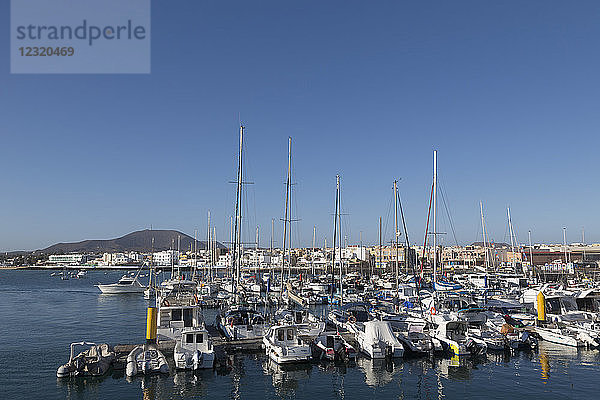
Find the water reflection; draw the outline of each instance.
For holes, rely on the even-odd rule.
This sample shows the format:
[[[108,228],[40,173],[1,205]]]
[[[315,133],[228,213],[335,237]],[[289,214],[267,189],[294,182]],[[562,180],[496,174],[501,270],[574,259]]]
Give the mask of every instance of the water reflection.
[[[466,381],[471,379],[471,372],[475,365],[476,365],[474,359],[467,357],[452,356],[454,357],[448,358],[436,359],[436,367],[442,377],[449,379],[460,381]]]
[[[365,376],[365,382],[368,386],[373,387],[385,386],[394,380],[394,376],[402,369],[402,360],[376,359],[358,358],[356,362],[359,369],[362,370]]]
[[[173,392],[176,393],[183,398],[190,398],[193,396],[204,396],[206,395],[209,383],[214,379],[215,373],[213,370],[199,370],[197,371],[176,371],[173,376],[174,389]]]
[[[270,358],[266,358],[262,365],[264,374],[271,375],[273,387],[275,388],[277,394],[281,396],[293,396],[299,388],[299,381],[305,381],[309,379],[312,369],[312,364],[307,363],[292,365],[280,365],[274,362]]]

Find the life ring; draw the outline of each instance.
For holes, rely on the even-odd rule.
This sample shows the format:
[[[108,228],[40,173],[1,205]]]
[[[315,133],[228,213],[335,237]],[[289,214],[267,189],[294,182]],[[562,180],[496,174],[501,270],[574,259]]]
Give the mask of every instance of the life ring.
[[[348,319],[349,322],[354,323],[356,322],[356,317],[353,315],[351,315]]]
[[[230,327],[233,327],[234,326],[234,322],[233,318],[230,318],[229,323]]]
[[[163,305],[167,307],[171,306],[170,305],[169,303],[166,299],[163,301]]]
[[[433,305],[430,309],[431,316],[432,315],[436,315],[437,313],[437,311],[435,307]]]

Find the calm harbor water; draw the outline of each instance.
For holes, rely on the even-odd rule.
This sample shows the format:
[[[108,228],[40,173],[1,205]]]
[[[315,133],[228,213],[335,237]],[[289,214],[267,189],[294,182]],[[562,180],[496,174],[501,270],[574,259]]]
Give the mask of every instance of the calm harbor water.
[[[572,399],[599,398],[600,352],[581,350],[541,343],[539,351],[534,353],[518,353],[512,356],[489,354],[485,359],[476,361],[429,358],[398,360],[391,364],[360,358],[355,365],[343,367],[326,364],[313,364],[291,369],[283,369],[271,363],[261,354],[230,355],[230,369],[218,371],[189,372],[127,380],[119,370],[103,378],[91,378],[58,380],[55,375],[57,367],[68,360],[70,343],[83,340],[114,344],[144,342],[146,302],[141,295],[101,295],[94,283],[114,283],[123,272],[92,271],[86,279],[62,280],[46,271],[1,270],[0,275],[0,399],[280,399],[376,399],[385,398],[414,399],[497,399],[516,398]],[[214,320],[214,311],[207,311],[206,319],[209,324]]]

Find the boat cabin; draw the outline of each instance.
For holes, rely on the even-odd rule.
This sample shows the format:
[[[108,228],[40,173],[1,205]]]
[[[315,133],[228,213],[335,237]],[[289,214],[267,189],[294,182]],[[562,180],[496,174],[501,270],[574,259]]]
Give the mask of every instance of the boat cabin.
[[[199,307],[195,306],[161,306],[157,318],[157,328],[158,334],[170,337],[174,339],[178,338],[182,329],[203,326],[204,319]]]
[[[187,349],[193,350],[210,351],[212,350],[212,342],[210,339],[208,332],[204,329],[183,329],[181,337],[181,346]]]
[[[280,326],[275,326],[270,329],[269,336],[270,341],[276,345],[298,345],[302,344],[301,340],[298,338],[297,327],[293,325],[284,325]]]
[[[264,317],[259,313],[253,310],[249,309],[235,309],[237,310],[232,310],[226,313],[226,324],[231,326],[238,325],[259,325],[264,324]]]
[[[466,322],[462,321],[449,321],[443,323],[439,325],[438,329],[440,334],[445,337],[456,342],[460,343],[466,339],[467,326]]]
[[[600,289],[588,289],[583,291],[575,298],[578,310],[587,312],[591,312],[596,313],[600,312]]]

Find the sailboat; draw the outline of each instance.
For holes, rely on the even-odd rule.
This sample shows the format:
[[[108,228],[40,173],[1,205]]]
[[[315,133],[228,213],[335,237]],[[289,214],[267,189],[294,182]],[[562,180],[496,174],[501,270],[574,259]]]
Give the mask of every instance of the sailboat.
[[[245,126],[240,125],[240,137],[237,180],[236,200],[235,209],[235,222],[232,232],[233,239],[232,260],[232,267],[234,270],[232,274],[231,291],[235,296],[235,304],[224,310],[217,316],[216,321],[219,328],[229,340],[263,338],[265,329],[265,318],[260,312],[241,305],[242,301],[241,295],[242,291],[241,278],[242,258],[241,233],[242,207],[241,209],[242,196],[243,174],[243,138]]]
[[[433,202],[433,251],[434,252],[433,259],[434,263],[433,268],[433,287],[435,291],[445,291],[458,290],[462,288],[461,285],[453,282],[445,281],[439,278],[437,269],[438,265],[438,255],[437,234],[438,236],[437,227],[437,183],[438,179],[437,174],[437,150],[434,150],[433,169],[433,190],[432,194]]]

